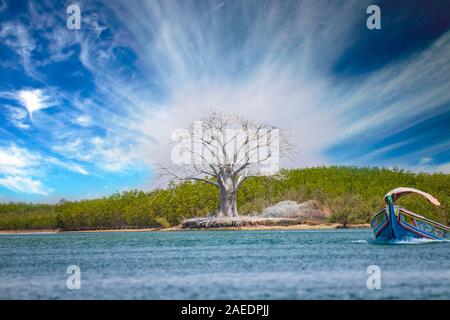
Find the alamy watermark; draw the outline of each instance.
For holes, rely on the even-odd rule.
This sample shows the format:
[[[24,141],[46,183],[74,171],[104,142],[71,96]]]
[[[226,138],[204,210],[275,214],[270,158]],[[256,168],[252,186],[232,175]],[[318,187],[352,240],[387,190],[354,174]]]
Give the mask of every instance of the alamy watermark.
[[[79,5],[75,4],[72,4],[67,7],[66,12],[69,15],[66,20],[66,25],[69,30],[81,30],[81,10]],[[381,29],[381,8],[377,5],[371,5],[366,8],[366,13],[371,15],[366,19],[366,25],[369,30],[377,30]]]
[[[79,266],[77,265],[71,265],[67,267],[66,272],[66,273],[71,275],[66,279],[66,285],[67,289],[73,290],[77,290],[81,289],[81,270]]]
[[[367,18],[366,23],[366,25],[369,30],[380,29],[381,29],[381,10],[379,6],[375,5],[371,5],[367,7],[366,13],[371,15]]]
[[[66,20],[66,25],[69,30],[80,30],[81,28],[81,11],[80,6],[76,4],[72,4],[67,7],[66,12],[69,15]]]
[[[381,270],[379,266],[377,265],[371,265],[367,267],[367,274],[369,274],[369,276],[366,283],[368,289],[371,290],[377,289],[377,290],[381,289]]]

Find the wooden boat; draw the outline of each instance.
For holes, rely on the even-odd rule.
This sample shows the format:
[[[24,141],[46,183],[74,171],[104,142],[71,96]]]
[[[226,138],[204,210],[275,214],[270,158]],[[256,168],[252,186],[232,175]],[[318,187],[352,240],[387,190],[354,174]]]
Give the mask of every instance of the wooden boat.
[[[436,206],[440,206],[439,201],[429,194],[416,189],[400,187],[390,191],[386,194],[384,198],[386,206],[374,215],[371,220],[371,226],[374,232],[375,238],[385,241],[396,240],[402,240],[414,238],[419,238],[437,240],[450,240],[450,228],[444,225],[412,212],[394,204],[397,199],[404,195],[412,193],[418,194],[424,197],[430,202]]]

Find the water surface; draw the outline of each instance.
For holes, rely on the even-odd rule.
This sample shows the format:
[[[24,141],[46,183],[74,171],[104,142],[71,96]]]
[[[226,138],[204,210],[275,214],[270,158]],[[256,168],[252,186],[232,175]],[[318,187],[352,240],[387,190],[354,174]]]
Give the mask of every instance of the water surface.
[[[371,230],[348,230],[278,231],[191,231],[169,232],[83,233],[40,234],[20,235],[0,235],[0,298],[5,299],[450,299],[450,242],[423,243],[388,245],[373,244]],[[81,290],[69,290],[66,286],[66,270],[69,265],[78,265],[81,270]],[[381,271],[381,290],[369,290],[366,283],[368,278],[367,269],[368,265],[378,265]]]

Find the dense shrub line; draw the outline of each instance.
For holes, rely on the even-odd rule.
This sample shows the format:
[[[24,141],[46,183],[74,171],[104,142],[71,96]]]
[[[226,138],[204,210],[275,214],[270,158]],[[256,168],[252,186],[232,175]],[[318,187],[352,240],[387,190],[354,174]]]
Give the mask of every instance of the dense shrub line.
[[[398,186],[405,186],[417,188],[432,194],[440,200],[443,206],[438,209],[419,197],[408,197],[400,199],[400,203],[409,209],[441,222],[448,224],[448,209],[450,205],[450,175],[439,173],[430,174],[375,168],[335,167],[315,167],[313,168],[285,170],[275,177],[257,177],[247,179],[238,191],[238,209],[240,214],[249,214],[262,211],[263,208],[280,201],[289,199],[301,202],[312,199],[317,199],[323,208],[332,212],[329,222],[350,223],[367,223],[374,212],[380,208],[383,203],[383,197],[386,192]],[[0,229],[41,229],[58,228],[66,230],[104,229],[117,228],[167,227],[178,224],[185,219],[209,215],[214,212],[218,205],[218,194],[214,187],[200,182],[184,182],[176,185],[172,184],[165,189],[154,190],[150,192],[136,191],[129,191],[98,199],[85,200],[52,205],[43,204],[9,203],[0,204]]]

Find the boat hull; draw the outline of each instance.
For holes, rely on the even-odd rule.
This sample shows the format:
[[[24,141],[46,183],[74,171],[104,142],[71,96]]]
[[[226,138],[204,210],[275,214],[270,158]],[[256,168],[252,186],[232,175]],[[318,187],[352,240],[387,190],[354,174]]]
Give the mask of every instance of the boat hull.
[[[374,215],[371,221],[371,225],[374,232],[375,238],[385,241],[396,240],[402,240],[414,238],[419,238],[437,240],[450,240],[450,228],[431,220],[409,211],[399,206],[390,205],[378,212]]]

